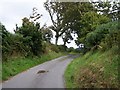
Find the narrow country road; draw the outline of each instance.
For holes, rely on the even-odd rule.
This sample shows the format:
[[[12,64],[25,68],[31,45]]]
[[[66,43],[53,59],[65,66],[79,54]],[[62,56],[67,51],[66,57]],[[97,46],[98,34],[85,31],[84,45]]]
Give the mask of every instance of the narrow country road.
[[[68,55],[66,56],[60,57],[56,59],[49,61],[34,67],[17,75],[12,78],[9,80],[2,83],[2,88],[62,88],[66,87],[64,85],[64,72],[67,66],[72,60],[78,56],[79,55]]]

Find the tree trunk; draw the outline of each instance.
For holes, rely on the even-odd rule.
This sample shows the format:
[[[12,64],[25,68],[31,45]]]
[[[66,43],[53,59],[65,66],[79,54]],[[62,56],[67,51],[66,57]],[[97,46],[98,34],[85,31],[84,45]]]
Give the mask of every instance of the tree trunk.
[[[58,32],[56,32],[55,38],[56,36],[55,45],[57,45],[59,36]]]
[[[64,45],[65,48],[66,44],[66,42],[65,40],[63,45]]]
[[[55,44],[56,46],[58,42],[58,37],[56,37]]]

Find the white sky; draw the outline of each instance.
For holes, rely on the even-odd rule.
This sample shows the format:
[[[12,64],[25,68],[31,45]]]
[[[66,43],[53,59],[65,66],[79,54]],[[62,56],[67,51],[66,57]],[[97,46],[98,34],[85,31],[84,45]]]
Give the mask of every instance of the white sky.
[[[21,19],[25,17],[29,17],[30,15],[31,13],[32,15],[32,8],[35,7],[38,9],[38,13],[42,14],[43,15],[40,20],[40,23],[42,27],[46,22],[47,26],[48,26],[52,24],[52,22],[51,21],[48,13],[43,6],[43,3],[47,0],[0,0],[0,22],[4,25],[5,25],[6,28],[9,32],[14,33],[15,24],[18,24],[18,26],[21,26],[22,21]],[[77,47],[74,41],[71,41],[71,43],[66,45],[69,47],[72,47],[77,48]],[[58,42],[59,46],[61,44],[63,44],[63,42],[61,38],[60,37]],[[52,40],[52,43],[55,43],[55,36]]]

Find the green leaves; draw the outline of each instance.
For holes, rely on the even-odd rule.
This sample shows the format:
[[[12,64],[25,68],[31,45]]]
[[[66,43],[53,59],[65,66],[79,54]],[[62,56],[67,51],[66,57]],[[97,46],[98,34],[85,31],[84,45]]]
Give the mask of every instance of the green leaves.
[[[100,45],[102,42],[102,44],[105,43],[107,44],[107,47],[105,48],[109,48],[113,46],[111,45],[118,45],[119,40],[118,39],[119,33],[118,26],[118,22],[108,22],[110,23],[100,25],[93,31],[87,34],[85,41],[86,39],[86,45],[90,47],[92,47],[96,45]]]
[[[40,55],[40,54],[42,51],[42,33],[41,32],[39,23],[30,22],[29,19],[25,18],[23,20],[22,26],[17,29],[19,30],[16,30],[16,33],[18,33],[22,35],[24,39],[23,42],[24,47],[26,44],[28,47],[29,48],[25,50],[29,50],[25,52],[31,51],[30,52],[34,54],[32,55]]]
[[[82,40],[78,42],[82,43],[80,42],[85,43],[87,43],[91,37],[91,39],[90,42],[94,44],[96,43],[97,39],[94,38],[98,36],[95,35],[98,35],[96,34],[100,32],[92,33],[95,31],[96,27],[97,27],[102,24],[109,22],[109,18],[108,18],[105,16],[98,14],[97,13],[93,11],[91,11],[84,13],[84,14],[81,19],[80,22],[80,29],[78,29],[77,34],[78,34],[78,38],[82,38],[77,40]],[[87,38],[87,39],[85,42],[85,38]]]

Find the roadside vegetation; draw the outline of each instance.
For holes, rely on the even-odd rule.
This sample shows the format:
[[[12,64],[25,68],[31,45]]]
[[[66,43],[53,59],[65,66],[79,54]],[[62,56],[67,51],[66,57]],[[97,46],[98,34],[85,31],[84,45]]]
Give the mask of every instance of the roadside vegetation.
[[[109,50],[108,50],[104,52],[100,51],[91,52],[93,51],[88,52],[84,55],[80,54],[82,55],[78,58],[72,61],[67,68],[65,74],[66,87],[69,88],[119,88],[119,79],[120,79],[118,70],[119,66],[118,62],[120,58],[118,54],[116,53],[116,49],[118,49],[118,47],[114,47]]]
[[[8,59],[8,61],[7,62],[3,62],[3,64],[2,68],[3,66],[2,71],[3,71],[2,74],[2,79],[3,81],[8,79],[13,76],[30,68],[37,65],[42,63],[53,59],[61,56],[65,55],[65,53],[61,53],[60,51],[60,53],[52,52],[51,53],[45,54],[40,57],[33,57],[35,58],[29,57],[30,58],[20,57],[12,58]]]
[[[2,40],[2,44],[0,47],[2,50],[3,74],[2,79],[5,80],[12,76],[13,76],[31,67],[52,59],[60,56],[66,53],[78,53],[82,55],[73,61],[68,67],[65,73],[66,87],[71,88],[89,88],[93,87],[98,88],[107,88],[111,87],[115,88],[119,87],[118,76],[118,70],[120,55],[119,50],[120,52],[120,25],[119,27],[120,21],[120,16],[119,12],[120,4],[118,0],[114,1],[89,2],[51,2],[48,0],[44,4],[44,6],[49,15],[51,19],[52,25],[48,26],[46,24],[42,26],[39,21],[43,14],[38,13],[37,8],[33,8],[32,14],[28,17],[24,17],[22,20],[22,26],[18,26],[16,23],[16,27],[14,30],[14,34],[12,34],[6,30],[5,26],[4,26],[1,21],[0,26],[0,33]],[[73,47],[67,48],[67,44],[71,43],[73,39],[78,47],[79,48],[75,49]],[[63,41],[63,45],[57,45],[60,37]],[[53,37],[56,40],[54,45],[51,41]],[[73,36],[77,35],[76,40]],[[79,45],[83,45],[82,47]],[[54,36],[53,31],[55,34]]]
[[[2,79],[3,81],[9,79],[10,77],[15,75],[30,68],[34,66],[53,59],[61,56],[66,55],[67,52],[66,51],[67,47],[65,47],[62,45],[58,45],[58,46],[51,43],[51,39],[53,36],[52,31],[47,28],[46,26],[40,27],[40,23],[34,21],[34,20],[38,20],[41,16],[40,14],[35,14],[38,16],[30,16],[29,20],[27,17],[26,17],[22,19],[22,26],[18,27],[16,24],[16,28],[14,31],[15,33],[13,34],[7,31],[5,27],[5,26],[0,23],[0,33],[2,36],[2,72]],[[33,12],[34,13],[36,9],[34,7]]]
[[[69,66],[68,66],[66,71],[65,74],[66,87],[69,88],[119,88],[120,86],[119,68],[120,64],[119,59],[120,61],[120,52],[119,54],[120,46],[120,29],[118,25],[118,21],[111,21],[113,22],[108,22],[108,23],[97,26],[95,30],[87,34],[85,42],[87,47],[83,48],[82,48],[80,57],[72,61]]]
[[[85,42],[87,47],[83,48],[82,49],[80,54],[82,55],[78,58],[72,61],[69,66],[68,66],[66,71],[65,74],[66,87],[69,88],[119,88],[120,86],[119,68],[120,64],[119,59],[120,61],[120,52],[119,54],[120,46],[120,29],[118,25],[120,23],[117,21],[113,21],[105,24],[100,24],[102,25],[97,26],[95,30],[87,34]]]

